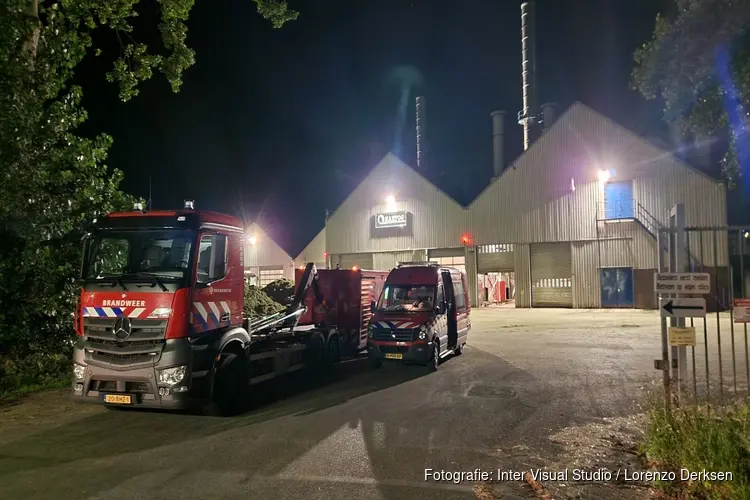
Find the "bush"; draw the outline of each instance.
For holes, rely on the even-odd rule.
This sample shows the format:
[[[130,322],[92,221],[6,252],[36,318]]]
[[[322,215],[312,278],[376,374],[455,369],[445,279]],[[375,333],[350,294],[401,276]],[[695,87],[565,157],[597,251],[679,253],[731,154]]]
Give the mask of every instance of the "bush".
[[[750,498],[750,407],[743,405],[721,408],[688,406],[672,410],[671,414],[660,408],[652,409],[649,413],[649,421],[643,449],[649,460],[657,464],[659,470],[671,469],[677,471],[677,484],[656,484],[661,488],[667,490],[679,489],[679,496],[687,498]],[[681,482],[679,470],[684,468],[692,472],[731,472],[734,478],[730,481]]]
[[[266,285],[262,290],[274,301],[285,306],[289,306],[293,300],[294,296],[294,282],[285,278],[280,278]]]
[[[272,299],[261,289],[255,286],[245,283],[245,315],[249,318],[255,318],[270,315],[282,311],[286,308]]]
[[[31,392],[40,390],[67,387],[71,382],[71,361],[69,357],[64,355],[55,355],[38,353],[21,358],[0,357],[0,400],[10,399]]]

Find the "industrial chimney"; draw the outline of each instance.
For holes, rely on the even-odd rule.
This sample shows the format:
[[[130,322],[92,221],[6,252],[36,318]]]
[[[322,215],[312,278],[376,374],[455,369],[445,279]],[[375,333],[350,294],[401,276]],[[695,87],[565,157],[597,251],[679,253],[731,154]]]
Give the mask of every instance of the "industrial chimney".
[[[518,117],[519,124],[524,127],[524,149],[526,150],[536,138],[537,132],[536,72],[534,1],[529,0],[521,3],[522,67],[522,80],[523,108]]]
[[[493,178],[499,178],[502,173],[504,165],[504,121],[505,111],[495,111],[491,113],[493,130]]]
[[[425,100],[423,96],[418,96],[416,99],[416,154],[417,152],[416,162],[418,168],[424,168],[425,164],[426,143],[425,142]]]
[[[546,103],[541,105],[542,115],[541,113],[542,119],[543,132],[546,132],[554,123],[556,119],[556,115],[557,103]]]

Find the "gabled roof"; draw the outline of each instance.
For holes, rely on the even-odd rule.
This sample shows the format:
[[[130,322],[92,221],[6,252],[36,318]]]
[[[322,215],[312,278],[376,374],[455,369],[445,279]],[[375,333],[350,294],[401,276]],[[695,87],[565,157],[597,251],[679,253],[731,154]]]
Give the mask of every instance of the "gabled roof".
[[[260,265],[264,266],[283,265],[288,265],[292,260],[288,253],[284,250],[256,223],[252,223],[247,231],[248,238],[255,237],[255,242],[246,241],[245,262],[245,266],[256,266]]]
[[[390,168],[402,169],[406,174],[411,176],[421,182],[426,183],[435,188],[438,192],[457,206],[463,209],[466,208],[428,179],[421,173],[406,163],[393,153],[389,151],[381,161],[376,164],[370,172],[333,212],[329,213],[329,217],[333,216],[342,206],[346,205],[349,200],[364,186],[379,173],[384,170]]]
[[[499,177],[493,179],[470,203],[469,208],[489,189],[496,183],[504,181],[512,171],[541,149],[552,146],[550,138],[555,135],[551,132],[561,128],[568,128],[574,135],[579,129],[578,125],[583,121],[596,122],[615,131],[617,135],[625,138],[625,142],[629,142],[655,151],[655,156],[668,156],[681,166],[713,182],[720,182],[676,156],[670,151],[656,145],[647,139],[635,133],[583,103],[576,101],[561,114],[547,132],[540,137],[533,143],[507,167]],[[580,138],[577,133],[574,138]]]

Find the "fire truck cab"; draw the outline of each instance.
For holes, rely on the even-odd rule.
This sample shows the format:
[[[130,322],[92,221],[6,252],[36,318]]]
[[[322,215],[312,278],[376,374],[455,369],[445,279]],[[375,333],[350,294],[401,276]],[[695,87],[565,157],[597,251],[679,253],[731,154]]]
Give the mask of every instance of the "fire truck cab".
[[[373,315],[368,334],[368,356],[374,367],[380,367],[384,361],[424,364],[432,371],[437,371],[441,359],[452,353],[458,355],[462,354],[471,327],[466,275],[454,268],[442,267],[434,263],[401,263],[389,274],[378,301],[371,304]]]

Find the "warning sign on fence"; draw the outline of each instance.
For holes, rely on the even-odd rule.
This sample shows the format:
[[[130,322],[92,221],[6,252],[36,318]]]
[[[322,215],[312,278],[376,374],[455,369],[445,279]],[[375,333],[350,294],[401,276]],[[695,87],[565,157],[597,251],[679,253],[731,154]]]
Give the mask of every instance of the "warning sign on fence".
[[[709,294],[711,290],[711,278],[709,273],[654,273],[654,286],[655,292],[662,293],[706,294]]]
[[[696,346],[696,331],[694,327],[670,327],[668,330],[669,345],[674,346]]]
[[[737,323],[750,323],[750,299],[744,298],[739,299],[734,299],[733,307],[733,311],[734,321]]]

